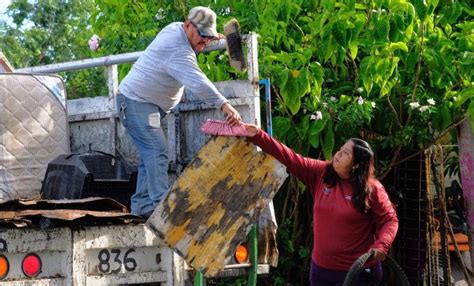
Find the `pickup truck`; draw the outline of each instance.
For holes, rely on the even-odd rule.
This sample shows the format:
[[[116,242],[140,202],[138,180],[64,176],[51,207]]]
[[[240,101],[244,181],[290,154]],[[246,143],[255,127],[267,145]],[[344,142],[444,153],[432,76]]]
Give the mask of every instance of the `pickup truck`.
[[[169,248],[138,218],[127,212],[127,197],[122,193],[113,196],[114,190],[105,188],[105,192],[96,194],[96,198],[87,196],[57,199],[44,199],[46,179],[54,161],[93,154],[105,154],[112,166],[118,166],[119,161],[128,166],[120,178],[92,179],[95,184],[132,184],[137,153],[118,121],[115,110],[115,96],[118,84],[117,65],[135,61],[141,52],[131,53],[23,69],[12,72],[0,69],[0,285],[100,285],[137,284],[184,285],[191,282],[196,273],[183,259]],[[163,125],[168,137],[170,149],[169,177],[172,183],[209,138],[199,130],[200,124],[209,118],[220,118],[222,114],[187,91],[181,103],[168,115]],[[234,80],[215,83],[220,91],[242,115],[244,121],[260,125],[260,92],[258,72],[257,35],[253,33],[243,36],[247,51],[248,80]],[[268,273],[271,266],[276,266],[278,255],[275,237],[277,227],[271,203],[260,216],[258,224],[258,261],[252,261],[247,257],[238,261],[234,259],[220,271],[218,277]],[[62,79],[55,73],[95,67],[107,68],[109,95],[72,100],[68,100]],[[64,192],[71,192],[74,180],[65,181],[72,185],[62,185]],[[60,176],[71,179],[72,172]],[[48,186],[54,190],[55,186],[53,181]],[[125,188],[124,192],[134,191]]]

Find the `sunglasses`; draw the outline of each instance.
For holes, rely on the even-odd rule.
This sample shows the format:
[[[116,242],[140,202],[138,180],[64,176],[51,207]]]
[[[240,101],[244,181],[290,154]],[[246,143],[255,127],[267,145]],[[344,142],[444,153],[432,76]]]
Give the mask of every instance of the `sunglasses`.
[[[197,31],[199,36],[204,39],[207,39],[212,40],[216,38],[213,36],[205,35],[199,30],[195,24],[191,22],[191,23]]]

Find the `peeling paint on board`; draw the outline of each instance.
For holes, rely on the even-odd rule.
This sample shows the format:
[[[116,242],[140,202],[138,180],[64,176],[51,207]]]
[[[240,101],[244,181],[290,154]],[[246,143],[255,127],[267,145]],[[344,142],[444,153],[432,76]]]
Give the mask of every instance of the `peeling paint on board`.
[[[213,137],[199,152],[196,157],[181,174],[162,203],[156,208],[153,214],[147,222],[148,226],[191,265],[207,276],[213,276],[222,269],[240,242],[244,241],[253,223],[257,221],[261,211],[266,207],[287,177],[286,168],[274,158],[258,151],[256,147],[242,138],[228,137]]]

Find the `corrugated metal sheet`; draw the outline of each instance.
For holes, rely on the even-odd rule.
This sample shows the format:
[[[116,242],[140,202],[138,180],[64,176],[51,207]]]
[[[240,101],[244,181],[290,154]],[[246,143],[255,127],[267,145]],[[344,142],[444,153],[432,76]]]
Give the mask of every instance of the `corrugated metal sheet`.
[[[125,223],[134,222],[142,222],[140,218],[130,214],[125,206],[110,198],[86,198],[88,199],[66,200],[21,200],[9,201],[0,205],[0,224],[12,224],[18,227],[23,227],[28,225],[45,223],[45,219],[54,220],[57,225],[65,224],[70,225],[75,223],[80,224],[97,224],[115,222]]]
[[[227,261],[232,255],[238,244],[246,239],[252,223],[256,222],[263,208],[267,206],[287,176],[286,168],[272,157],[258,151],[254,145],[241,138],[214,137],[203,147],[176,181],[167,197],[156,209],[146,224],[173,249],[181,255],[192,266],[207,276],[213,276],[222,269]]]

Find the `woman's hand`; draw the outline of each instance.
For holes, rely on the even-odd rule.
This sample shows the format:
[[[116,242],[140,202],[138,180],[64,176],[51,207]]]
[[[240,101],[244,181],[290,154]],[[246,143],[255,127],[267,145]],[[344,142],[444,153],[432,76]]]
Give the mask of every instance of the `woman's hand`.
[[[374,253],[371,259],[373,261],[380,262],[385,260],[386,256],[382,251],[376,248],[372,248],[371,251],[375,252]]]
[[[247,137],[254,137],[257,133],[259,129],[259,127],[253,124],[251,124],[243,123],[243,124],[245,127],[248,133]]]

